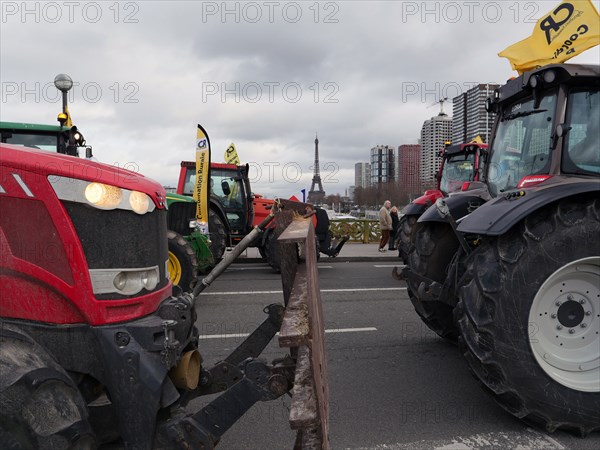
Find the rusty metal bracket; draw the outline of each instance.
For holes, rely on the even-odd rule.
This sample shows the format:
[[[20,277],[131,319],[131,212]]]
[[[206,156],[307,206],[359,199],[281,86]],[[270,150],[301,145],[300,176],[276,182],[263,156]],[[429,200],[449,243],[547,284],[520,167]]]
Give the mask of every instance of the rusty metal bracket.
[[[314,229],[310,219],[295,218],[287,227],[278,238],[283,254],[288,256],[281,260],[281,271],[286,307],[279,337],[280,346],[290,348],[291,354],[297,358],[289,420],[291,428],[297,430],[297,437],[294,448],[300,450],[314,449],[329,450],[329,393],[327,377],[327,361],[325,347],[324,321],[319,286]],[[300,249],[300,256],[293,250],[297,245]]]

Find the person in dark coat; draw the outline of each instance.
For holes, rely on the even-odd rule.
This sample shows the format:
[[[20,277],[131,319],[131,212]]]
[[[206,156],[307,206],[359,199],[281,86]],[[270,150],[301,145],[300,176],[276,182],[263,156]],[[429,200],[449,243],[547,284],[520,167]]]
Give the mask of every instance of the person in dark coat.
[[[391,207],[390,215],[392,220],[392,229],[390,233],[389,248],[387,248],[391,251],[396,250],[396,244],[398,235],[399,227],[399,219],[398,210],[396,206]]]

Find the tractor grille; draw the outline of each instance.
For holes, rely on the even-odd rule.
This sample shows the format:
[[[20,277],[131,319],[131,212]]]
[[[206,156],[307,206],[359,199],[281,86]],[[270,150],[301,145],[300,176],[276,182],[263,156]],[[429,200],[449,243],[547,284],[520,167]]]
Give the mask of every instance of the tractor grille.
[[[168,281],[165,262],[167,262],[166,211],[156,209],[152,212],[141,215],[125,210],[101,210],[82,203],[72,202],[63,202],[75,228],[85,254],[89,269],[105,269],[159,267],[159,282],[155,290],[164,287]],[[120,295],[111,294],[109,298],[128,298]]]
[[[168,229],[174,231],[183,236],[187,236],[190,234],[191,230],[189,226],[190,221],[195,219],[196,215],[196,202],[174,202],[169,205],[167,218],[168,224]]]

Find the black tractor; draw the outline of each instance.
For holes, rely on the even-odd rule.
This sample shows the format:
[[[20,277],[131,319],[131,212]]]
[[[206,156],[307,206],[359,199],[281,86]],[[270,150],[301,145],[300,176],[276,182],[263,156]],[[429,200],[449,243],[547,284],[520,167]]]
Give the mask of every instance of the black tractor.
[[[458,341],[474,375],[504,408],[519,418],[542,425],[547,431],[563,428],[585,435],[600,428],[600,170],[600,70],[598,66],[576,65],[551,65],[525,73],[494,92],[486,106],[497,115],[492,135],[489,165],[482,182],[473,182],[460,193],[438,201],[418,220],[408,266],[403,272],[415,308],[428,326],[443,337]]]

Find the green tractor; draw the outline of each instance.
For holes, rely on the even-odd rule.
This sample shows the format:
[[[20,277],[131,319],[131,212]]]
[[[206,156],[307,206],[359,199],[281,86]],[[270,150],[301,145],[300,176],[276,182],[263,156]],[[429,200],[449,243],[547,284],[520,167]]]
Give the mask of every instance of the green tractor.
[[[168,225],[168,270],[172,283],[187,292],[193,288],[199,274],[208,273],[216,264],[210,248],[210,239],[200,231],[196,221],[196,201],[191,197],[173,193],[166,193],[168,209],[167,217]]]

